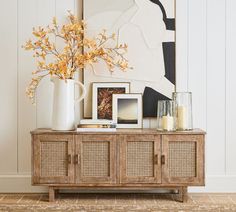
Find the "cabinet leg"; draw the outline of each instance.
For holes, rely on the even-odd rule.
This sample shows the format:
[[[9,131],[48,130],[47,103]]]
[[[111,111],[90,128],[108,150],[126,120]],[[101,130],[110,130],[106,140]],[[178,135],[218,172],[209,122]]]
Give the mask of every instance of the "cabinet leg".
[[[55,189],[53,187],[49,187],[49,202],[54,202],[55,200]]]
[[[187,187],[183,186],[185,187],[181,187],[179,190],[180,196],[181,196],[181,200],[183,203],[187,202],[188,196]]]
[[[174,194],[173,197],[175,201],[181,202],[185,203],[183,202],[187,202],[188,196],[187,191],[187,187],[178,187],[176,188],[178,191],[178,193]]]

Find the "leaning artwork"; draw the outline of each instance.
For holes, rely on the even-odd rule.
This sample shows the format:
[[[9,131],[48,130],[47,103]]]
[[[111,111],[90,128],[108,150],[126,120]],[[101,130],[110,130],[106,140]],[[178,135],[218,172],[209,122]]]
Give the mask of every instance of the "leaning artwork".
[[[143,117],[152,117],[156,116],[157,101],[160,96],[162,100],[171,98],[172,92],[175,91],[175,4],[175,0],[108,0],[86,0],[84,3],[84,18],[87,23],[88,28],[87,35],[92,36],[102,29],[107,29],[107,33],[116,32],[119,42],[127,43],[129,49],[127,56],[130,64],[134,69],[126,72],[117,70],[112,73],[107,72],[104,62],[98,62],[94,67],[95,72],[84,69],[84,83],[88,91],[88,95],[85,99],[84,104],[84,117],[92,117],[91,93],[92,87],[92,82],[131,82],[131,93],[143,93]]]

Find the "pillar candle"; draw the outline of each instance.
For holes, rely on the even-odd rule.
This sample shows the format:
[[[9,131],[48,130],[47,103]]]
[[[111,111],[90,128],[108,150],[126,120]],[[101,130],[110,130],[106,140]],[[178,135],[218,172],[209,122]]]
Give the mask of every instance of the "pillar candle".
[[[177,125],[178,129],[183,130],[187,129],[187,108],[184,106],[178,106],[177,109]]]
[[[166,131],[174,130],[174,117],[167,115],[168,116],[163,116],[162,119],[162,126],[163,130],[168,130]]]

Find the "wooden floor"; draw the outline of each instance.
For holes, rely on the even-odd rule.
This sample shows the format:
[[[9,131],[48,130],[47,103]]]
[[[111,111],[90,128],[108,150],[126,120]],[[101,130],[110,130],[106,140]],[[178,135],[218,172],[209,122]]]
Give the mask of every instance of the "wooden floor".
[[[52,203],[48,203],[48,194],[0,194],[0,211],[15,211],[19,212],[36,211],[98,211],[162,211],[211,211],[217,212],[218,211],[226,212],[224,211],[236,212],[236,194],[189,194],[187,203],[182,203],[174,200],[176,195],[166,194],[59,194],[57,200]]]

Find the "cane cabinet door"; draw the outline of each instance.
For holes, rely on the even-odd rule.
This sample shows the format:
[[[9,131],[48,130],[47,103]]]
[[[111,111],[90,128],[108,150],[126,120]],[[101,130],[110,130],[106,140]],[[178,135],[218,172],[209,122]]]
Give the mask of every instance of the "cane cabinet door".
[[[161,183],[161,179],[160,148],[160,135],[125,135],[119,137],[120,151],[120,160],[119,158],[120,166],[120,179],[121,183],[125,183],[129,184],[138,183],[142,184],[151,183]]]
[[[76,183],[81,184],[95,184],[102,183],[106,184],[115,183],[116,181],[116,137],[112,135],[102,135],[95,134],[91,135],[76,135],[76,151],[75,160],[76,168],[75,166],[76,174]]]
[[[34,135],[32,140],[33,144],[32,154],[33,168],[33,178],[32,180],[34,184],[47,184],[74,183],[74,166],[72,162],[73,150],[74,146],[73,135],[48,135]]]
[[[163,175],[162,176],[162,182],[168,184],[176,184],[199,185],[204,185],[204,135],[162,135],[162,156],[161,158]]]

